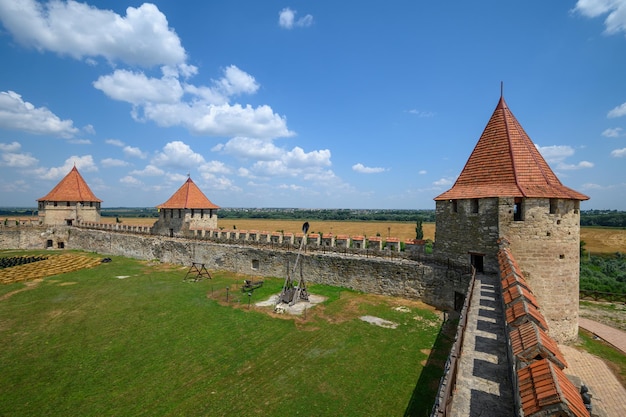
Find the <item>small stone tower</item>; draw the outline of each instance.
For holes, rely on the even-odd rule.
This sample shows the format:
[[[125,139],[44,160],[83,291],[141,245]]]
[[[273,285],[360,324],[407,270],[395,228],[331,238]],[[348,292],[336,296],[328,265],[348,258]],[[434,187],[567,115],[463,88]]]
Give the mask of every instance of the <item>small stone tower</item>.
[[[38,199],[38,214],[41,223],[47,225],[71,225],[76,221],[99,222],[101,211],[101,200],[95,196],[75,166],[45,197]]]
[[[166,202],[158,206],[159,212],[159,218],[152,228],[152,233],[161,235],[172,236],[188,236],[190,229],[217,229],[217,211],[219,207],[212,203],[202,192],[192,180],[189,178]]]
[[[470,262],[480,271],[496,274],[498,270],[497,253],[499,239],[506,239],[515,258],[532,288],[550,327],[550,335],[561,343],[576,339],[578,329],[580,222],[579,204],[588,197],[563,185],[555,175],[501,97],[488,123],[460,175],[451,189],[436,197],[436,234],[435,249],[438,255],[460,262]]]

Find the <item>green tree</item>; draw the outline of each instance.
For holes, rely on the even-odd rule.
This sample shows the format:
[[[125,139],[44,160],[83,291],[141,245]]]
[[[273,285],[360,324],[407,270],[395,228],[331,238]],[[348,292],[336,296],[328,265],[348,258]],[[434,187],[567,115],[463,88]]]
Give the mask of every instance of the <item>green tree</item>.
[[[416,229],[415,227],[416,235],[416,239],[418,240],[422,240],[424,236],[422,224],[422,220],[420,219],[419,218],[416,222]]]

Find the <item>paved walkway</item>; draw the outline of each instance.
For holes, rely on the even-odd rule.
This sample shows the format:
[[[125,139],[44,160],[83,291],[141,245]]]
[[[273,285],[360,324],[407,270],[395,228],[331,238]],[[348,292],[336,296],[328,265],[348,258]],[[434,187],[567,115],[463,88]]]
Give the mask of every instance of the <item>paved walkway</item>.
[[[573,347],[564,345],[559,346],[567,361],[569,366],[563,370],[578,388],[582,382],[588,387],[592,396],[593,414],[603,417],[622,417],[626,416],[626,391],[605,363],[599,358],[584,351],[580,351]]]
[[[501,296],[497,276],[476,275],[476,281],[468,314],[468,319],[460,359],[457,380],[450,415],[454,417],[498,417],[514,415],[512,384],[509,375],[510,371],[507,356],[507,348],[504,330]]]
[[[620,330],[592,320],[584,318],[579,318],[579,327],[580,327],[594,334],[623,352],[626,356],[626,332]]]
[[[578,350],[570,346],[559,346],[570,366],[563,371],[579,386],[582,382],[588,387],[592,395],[593,412],[599,416],[618,417],[626,416],[626,390],[620,383],[605,363],[599,358],[584,351]],[[611,344],[626,354],[626,332],[611,327],[585,318],[579,318],[579,326]]]
[[[501,303],[498,283],[493,276],[477,275],[468,316],[468,321],[458,370],[457,383],[452,401],[450,414],[454,417],[497,417],[513,415],[513,399],[511,382],[509,378]],[[593,416],[606,417],[626,417],[626,391],[605,363],[598,357],[570,346],[559,345],[569,365],[564,371],[579,389],[581,384],[585,384],[592,395]],[[626,353],[626,332],[580,317],[579,325]]]

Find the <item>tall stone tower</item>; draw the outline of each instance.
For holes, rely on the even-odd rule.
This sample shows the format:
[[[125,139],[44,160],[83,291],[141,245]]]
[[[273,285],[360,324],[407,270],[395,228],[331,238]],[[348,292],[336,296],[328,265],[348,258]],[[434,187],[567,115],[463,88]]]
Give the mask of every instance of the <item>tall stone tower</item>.
[[[573,341],[577,336],[578,322],[580,220],[579,203],[588,197],[563,185],[555,175],[501,97],[488,123],[460,175],[451,189],[436,197],[436,236],[435,247],[438,255],[462,262],[471,262],[480,272],[498,273],[497,251],[499,238],[505,239],[531,287],[549,324],[551,336],[561,342]]]
[[[101,200],[95,196],[75,166],[45,197],[38,199],[38,213],[40,222],[46,225],[72,225],[74,221],[100,222]]]
[[[189,234],[190,229],[217,229],[217,211],[219,207],[211,202],[202,192],[192,180],[189,178],[166,202],[158,206],[159,212],[159,218],[152,228],[152,233],[156,234],[174,236],[185,236]]]

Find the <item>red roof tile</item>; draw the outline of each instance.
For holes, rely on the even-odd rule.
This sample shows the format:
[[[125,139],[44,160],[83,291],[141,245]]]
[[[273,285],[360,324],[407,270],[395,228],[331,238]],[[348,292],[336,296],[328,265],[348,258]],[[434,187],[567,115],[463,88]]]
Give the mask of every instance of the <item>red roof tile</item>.
[[[212,203],[202,192],[192,180],[189,177],[188,180],[164,203],[158,206],[159,209],[219,209],[219,207]]]
[[[550,360],[562,369],[567,367],[567,363],[556,342],[543,330],[533,322],[527,322],[516,328],[512,328],[509,333],[509,338],[511,343],[513,354],[517,359],[527,363],[532,363],[538,358],[545,358]]]
[[[525,301],[516,303],[505,309],[505,317],[506,323],[512,326],[519,326],[524,323],[531,321],[535,323],[545,330],[548,331],[548,326],[544,317],[538,309],[533,305]]]
[[[36,200],[39,201],[92,202],[103,202],[95,196],[75,166],[46,196]]]
[[[539,306],[537,301],[534,295],[530,290],[523,286],[517,283],[509,286],[505,289],[503,289],[502,294],[504,305],[507,307],[516,302],[523,300],[533,305],[538,308]]]
[[[460,175],[451,189],[436,197],[435,200],[461,199],[496,197],[521,197],[558,198],[578,200],[586,200],[590,198],[563,185],[550,168],[522,127],[509,109],[502,96],[495,110]]]
[[[517,371],[519,393],[524,416],[566,415],[576,417],[588,417],[589,414],[585,407],[580,394],[574,385],[560,369],[548,360],[543,359]]]

